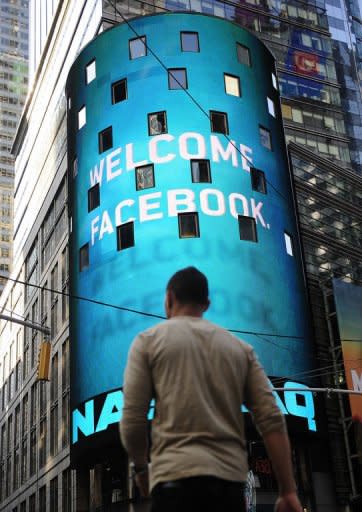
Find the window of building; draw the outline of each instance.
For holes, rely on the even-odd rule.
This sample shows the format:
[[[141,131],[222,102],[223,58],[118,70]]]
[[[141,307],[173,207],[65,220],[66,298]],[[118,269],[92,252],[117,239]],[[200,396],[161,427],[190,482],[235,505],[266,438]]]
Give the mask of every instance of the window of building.
[[[272,84],[275,90],[278,90],[278,87],[276,75],[273,73],[271,73],[272,80]]]
[[[260,143],[261,141],[262,146],[270,150],[272,150],[271,134],[269,130],[259,125]]]
[[[21,502],[20,505],[20,512],[26,512],[26,500],[25,500]]]
[[[168,70],[168,88],[172,90],[183,89],[187,89],[188,85],[187,84],[187,76],[186,69],[184,68],[174,68]]]
[[[211,129],[212,132],[227,134],[229,133],[228,120],[227,114],[222,112],[214,111],[210,111],[210,115]]]
[[[117,251],[126,249],[135,245],[134,234],[134,222],[133,221],[122,224],[117,227]]]
[[[56,477],[50,481],[50,509],[49,507],[50,512],[57,512],[58,510],[58,477]]]
[[[80,110],[78,112],[78,129],[80,130],[86,123],[86,107],[84,106],[82,106]]]
[[[193,183],[211,183],[210,161],[206,159],[194,159],[190,161],[191,165],[191,175]]]
[[[154,171],[154,167],[153,163],[148,165],[141,166],[135,168],[136,184],[136,189],[137,191],[146,189],[151,188],[155,186]]]
[[[29,512],[36,512],[36,496],[34,492],[29,498]]]
[[[148,114],[148,127],[149,135],[158,135],[163,133],[167,133],[167,123],[166,112],[164,111],[159,111],[161,112],[157,112]]]
[[[80,248],[79,255],[79,270],[81,271],[85,270],[84,269],[89,267],[89,245],[88,243],[86,244]]]
[[[226,94],[227,94],[240,97],[241,96],[240,87],[240,81],[239,77],[231,75],[224,73],[224,78],[225,90]]]
[[[111,128],[111,126],[107,128],[98,133],[99,145],[99,153],[102,153],[106,151],[111,148],[112,148],[113,144],[112,126]]]
[[[94,58],[86,67],[85,71],[86,79],[86,83],[87,85],[93,81],[96,77],[96,62]]]
[[[269,114],[273,116],[274,118],[276,117],[274,101],[268,97],[267,98],[267,102],[268,110]]]
[[[73,163],[73,178],[75,178],[77,176],[78,172],[78,159],[76,158],[74,158]]]
[[[62,512],[71,512],[71,471],[69,468],[62,472]]]
[[[39,437],[38,441],[39,459],[39,468],[45,467],[44,466],[46,462],[46,450],[47,428],[47,423],[46,416],[40,421],[39,426]]]
[[[130,58],[131,60],[146,56],[147,55],[146,36],[142,36],[130,40],[129,43],[129,52]]]
[[[250,168],[251,183],[252,189],[255,191],[265,194],[267,193],[266,181],[265,177],[265,173],[262,171],[253,167]]]
[[[254,218],[246,216],[238,215],[239,232],[240,240],[250,241],[257,242],[257,237],[256,222]]]
[[[284,237],[285,241],[286,251],[288,255],[292,256],[294,255],[293,246],[293,242],[292,238],[290,234],[286,232],[284,232]]]
[[[200,51],[199,46],[199,40],[198,33],[196,32],[181,32],[181,50],[184,52],[198,52]]]
[[[127,85],[127,79],[122,79],[112,84],[111,88],[112,94],[112,104],[115,104],[122,101],[126,100],[128,96]]]
[[[199,223],[198,214],[197,212],[186,212],[178,214],[178,218],[179,238],[191,238],[200,237]]]
[[[58,452],[58,405],[56,404],[51,407],[50,414],[50,452],[51,456],[55,456]]]
[[[250,49],[245,46],[239,43],[236,43],[237,54],[237,58],[239,62],[246,65],[250,67],[251,66],[251,62]]]
[[[100,205],[100,188],[99,183],[96,183],[95,185],[88,190],[88,212],[90,212],[96,208]]]
[[[45,485],[41,487],[39,489],[39,512],[46,512],[46,485]]]

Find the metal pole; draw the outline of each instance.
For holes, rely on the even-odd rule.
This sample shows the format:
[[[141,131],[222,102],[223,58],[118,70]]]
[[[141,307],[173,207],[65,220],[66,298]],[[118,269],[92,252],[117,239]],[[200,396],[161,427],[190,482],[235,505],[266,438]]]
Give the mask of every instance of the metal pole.
[[[274,392],[275,391],[281,391],[286,392],[291,391],[298,392],[296,391],[305,392],[324,392],[328,394],[330,393],[345,394],[357,394],[362,395],[362,391],[340,389],[336,388],[272,388]]]
[[[29,321],[27,321],[15,318],[11,316],[6,315],[2,313],[0,313],[0,319],[1,319],[19,324],[33,329],[41,332],[46,335],[44,336],[50,337],[51,332],[49,328],[45,326],[36,325]]]

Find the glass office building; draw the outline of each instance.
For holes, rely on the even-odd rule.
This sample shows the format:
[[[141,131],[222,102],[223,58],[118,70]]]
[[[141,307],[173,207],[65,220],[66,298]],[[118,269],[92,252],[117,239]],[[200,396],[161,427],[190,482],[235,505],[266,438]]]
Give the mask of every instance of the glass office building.
[[[27,91],[28,75],[28,0],[11,1],[0,0],[0,295],[3,290],[11,269],[12,257],[13,222],[14,159],[11,153],[12,143],[21,114]]]

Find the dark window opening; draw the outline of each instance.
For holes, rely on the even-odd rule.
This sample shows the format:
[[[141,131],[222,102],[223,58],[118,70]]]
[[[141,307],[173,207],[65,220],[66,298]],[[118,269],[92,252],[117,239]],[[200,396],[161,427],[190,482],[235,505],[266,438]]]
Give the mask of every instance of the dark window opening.
[[[192,183],[211,183],[210,161],[205,159],[200,160],[191,160],[191,167]]]
[[[200,51],[199,46],[199,40],[198,33],[196,32],[181,32],[181,50],[184,52],[198,52]]]
[[[178,216],[179,238],[191,238],[200,237],[199,224],[198,213],[192,212],[187,212],[183,213],[179,213]]]
[[[251,183],[252,189],[255,191],[265,194],[267,193],[267,188],[266,184],[265,173],[262,171],[253,167],[250,168]]]
[[[237,54],[237,58],[239,62],[248,66],[251,67],[251,62],[250,49],[245,46],[239,43],[236,43]]]
[[[148,114],[148,125],[149,135],[158,135],[163,133],[167,133],[167,127],[166,112],[164,111],[160,111],[162,112],[157,112]]]
[[[256,223],[255,218],[252,217],[239,215],[238,218],[239,230],[240,240],[250,241],[257,242],[257,236]]]
[[[262,145],[263,146],[268,149],[271,150],[272,150],[271,134],[269,130],[259,125],[260,141]]]
[[[89,244],[87,243],[80,248],[79,253],[79,267],[80,271],[83,271],[84,269],[89,267]]]
[[[130,59],[136,59],[147,55],[146,37],[142,35],[142,37],[135,38],[129,41],[129,51]]]
[[[112,84],[111,88],[112,90],[112,104],[115,104],[122,101],[126,100],[128,96],[127,89],[127,79],[122,79]]]
[[[92,211],[100,205],[100,188],[99,183],[96,183],[95,185],[88,190],[88,212]]]
[[[169,69],[168,72],[168,85],[169,89],[177,90],[178,89],[187,89],[188,85],[187,84],[187,78],[186,69],[184,68],[175,68],[173,69]]]
[[[226,113],[214,111],[210,111],[211,131],[214,132],[218,133],[229,134],[228,120],[227,115]]]
[[[135,245],[134,234],[134,222],[132,221],[123,224],[117,227],[117,251],[126,249]]]
[[[99,153],[100,153],[104,152],[113,147],[113,142],[112,127],[108,127],[99,133]]]
[[[146,165],[135,168],[136,184],[136,190],[142,190],[155,187],[154,170],[154,165],[152,164],[150,165]]]

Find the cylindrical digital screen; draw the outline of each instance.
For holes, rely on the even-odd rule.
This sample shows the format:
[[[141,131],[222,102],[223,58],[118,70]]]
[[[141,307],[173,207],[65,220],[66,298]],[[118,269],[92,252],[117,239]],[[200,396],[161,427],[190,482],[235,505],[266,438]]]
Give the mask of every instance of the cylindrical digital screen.
[[[83,49],[72,67],[67,82],[69,167],[71,232],[71,393],[73,454],[83,444],[89,450],[92,440],[100,439],[120,417],[122,379],[130,344],[137,333],[162,320],[165,286],[171,274],[193,264],[209,278],[211,306],[205,318],[222,325],[253,345],[269,375],[293,377],[311,368],[313,362],[305,289],[290,177],[287,160],[274,58],[264,44],[249,32],[226,20],[198,14],[168,13],[134,19],[101,34]]]

